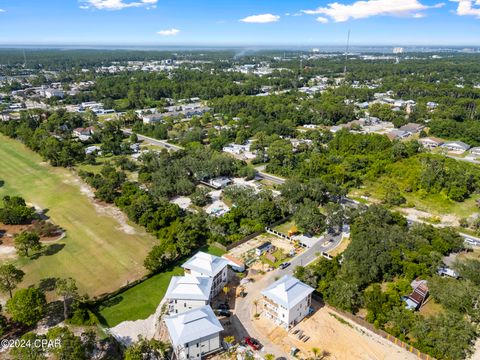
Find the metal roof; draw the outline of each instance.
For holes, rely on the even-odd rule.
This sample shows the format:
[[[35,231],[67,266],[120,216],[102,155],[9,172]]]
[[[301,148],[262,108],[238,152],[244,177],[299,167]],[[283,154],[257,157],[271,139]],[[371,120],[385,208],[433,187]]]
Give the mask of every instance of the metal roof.
[[[209,300],[212,284],[213,279],[210,277],[182,276],[173,276],[171,280],[165,296],[168,299],[197,300]]]
[[[285,275],[280,279],[272,284],[264,290],[263,289],[262,294],[276,303],[288,309],[291,309],[311,294],[314,290],[313,288],[305,284],[296,278],[289,275]]]
[[[209,305],[194,309],[183,313],[165,317],[165,322],[170,335],[170,337],[174,347],[181,346],[221,332],[223,328]]]
[[[204,275],[213,277],[223,270],[228,264],[228,261],[222,258],[202,252],[199,252],[182,265],[183,268],[195,271]]]

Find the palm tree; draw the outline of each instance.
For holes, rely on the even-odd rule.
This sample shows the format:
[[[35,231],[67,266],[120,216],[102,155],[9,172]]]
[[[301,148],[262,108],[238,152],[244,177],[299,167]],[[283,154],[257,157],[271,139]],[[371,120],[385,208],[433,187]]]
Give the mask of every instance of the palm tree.
[[[276,359],[275,355],[271,354],[266,354],[264,357],[265,360],[274,360]]]
[[[257,314],[258,313],[257,308],[258,304],[258,300],[254,300],[253,303],[255,307],[255,314]]]
[[[313,347],[311,350],[311,351],[313,354],[314,359],[317,359],[320,353],[320,349],[316,347]]]
[[[229,301],[228,300],[228,294],[230,290],[228,286],[224,286],[226,287],[223,287],[223,291],[225,298],[225,302]]]
[[[224,338],[224,342],[229,345],[228,350],[231,351],[231,348],[232,346],[235,342],[235,337],[233,336],[228,336]]]

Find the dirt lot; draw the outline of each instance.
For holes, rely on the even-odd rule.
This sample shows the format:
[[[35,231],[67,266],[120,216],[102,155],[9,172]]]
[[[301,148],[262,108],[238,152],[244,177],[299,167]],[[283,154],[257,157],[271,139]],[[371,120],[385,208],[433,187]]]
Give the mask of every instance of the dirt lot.
[[[249,241],[234,248],[229,251],[229,254],[239,259],[245,258],[246,253],[256,248],[266,242],[271,242],[275,247],[283,250],[284,252],[289,253],[295,247],[291,243],[285,240],[275,236],[267,234],[262,234]]]
[[[324,353],[326,359],[347,360],[353,359],[378,360],[408,360],[418,359],[415,355],[397,346],[375,334],[348,321],[344,323],[334,316],[332,311],[324,307],[317,310],[315,314],[309,318],[304,320],[288,333],[283,328],[272,326],[271,321],[263,317],[253,323],[264,333],[267,334],[271,341],[281,345],[286,354],[290,353],[291,348],[295,347],[299,349],[298,357],[303,358],[312,356],[311,348],[315,347]],[[305,343],[299,340],[291,333],[298,329],[302,330],[311,338]]]

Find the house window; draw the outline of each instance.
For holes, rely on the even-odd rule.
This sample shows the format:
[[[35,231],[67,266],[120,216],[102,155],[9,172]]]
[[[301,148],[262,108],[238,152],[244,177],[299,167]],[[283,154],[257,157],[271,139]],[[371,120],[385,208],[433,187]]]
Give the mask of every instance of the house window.
[[[187,306],[186,302],[185,304],[184,302],[184,308],[188,307]]]
[[[196,343],[196,347],[198,348],[199,347],[199,343]]]

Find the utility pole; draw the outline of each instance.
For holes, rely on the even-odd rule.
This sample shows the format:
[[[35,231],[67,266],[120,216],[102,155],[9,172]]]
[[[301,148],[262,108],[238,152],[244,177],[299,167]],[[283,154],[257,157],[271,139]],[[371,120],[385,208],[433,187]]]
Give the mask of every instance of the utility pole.
[[[350,42],[350,32],[351,34],[350,28],[348,31],[347,42],[345,56],[344,74],[344,76],[346,76],[347,70],[348,55]]]

